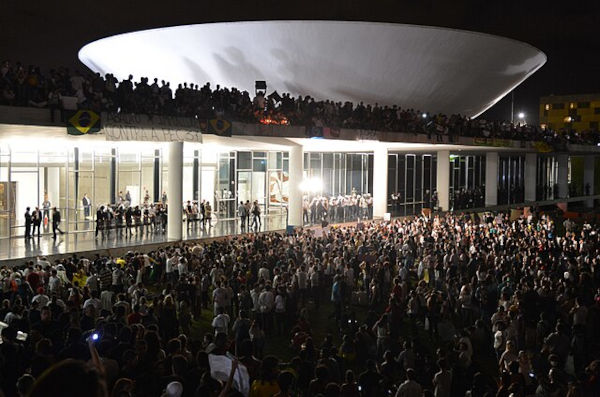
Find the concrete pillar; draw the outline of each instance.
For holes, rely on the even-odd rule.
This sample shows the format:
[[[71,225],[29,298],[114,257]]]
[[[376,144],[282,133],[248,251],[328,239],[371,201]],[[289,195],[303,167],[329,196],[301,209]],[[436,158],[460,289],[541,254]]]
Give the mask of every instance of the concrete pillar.
[[[302,207],[303,193],[300,186],[303,179],[303,156],[304,158],[303,147],[300,145],[295,145],[290,147],[289,154],[289,172],[288,191],[289,195],[288,200],[288,225],[301,226],[303,225],[302,212]]]
[[[595,174],[594,176],[595,168],[595,156],[591,155],[584,156],[584,165],[583,186],[584,184],[583,194],[585,195],[588,190],[585,186],[589,185],[589,194],[592,195],[594,194],[594,184]],[[585,200],[585,206],[588,208],[594,208],[594,199],[590,198]]]
[[[486,152],[485,177],[485,206],[496,206],[498,203],[498,176],[499,156],[497,152]]]
[[[531,201],[531,202],[536,201],[537,174],[537,153],[526,153],[525,158],[524,188],[524,198],[526,202]]]
[[[382,218],[387,211],[388,184],[388,148],[382,145],[377,145],[374,150],[373,173],[373,218]]]
[[[560,154],[557,156],[558,164],[558,195],[554,198],[563,199],[568,198],[568,161],[569,157],[568,154]]]
[[[170,142],[168,145],[168,184],[167,191],[168,213],[168,223],[167,236],[169,240],[181,240],[182,236],[183,202],[182,204],[183,166],[183,142]]]
[[[449,211],[449,184],[450,160],[449,156],[450,154],[448,150],[441,150],[437,152],[437,167],[436,188],[438,200],[438,205],[441,211]]]

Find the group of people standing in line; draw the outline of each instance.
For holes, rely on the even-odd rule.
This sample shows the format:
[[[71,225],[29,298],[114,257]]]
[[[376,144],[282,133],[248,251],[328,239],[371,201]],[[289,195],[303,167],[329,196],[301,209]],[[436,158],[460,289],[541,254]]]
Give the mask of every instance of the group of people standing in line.
[[[311,198],[304,196],[303,201],[303,224],[313,224],[323,222],[340,222],[354,220],[358,218],[367,219],[372,218],[373,206],[373,197],[369,194],[359,194],[353,192],[349,195],[333,195],[329,197],[324,195],[317,195]]]

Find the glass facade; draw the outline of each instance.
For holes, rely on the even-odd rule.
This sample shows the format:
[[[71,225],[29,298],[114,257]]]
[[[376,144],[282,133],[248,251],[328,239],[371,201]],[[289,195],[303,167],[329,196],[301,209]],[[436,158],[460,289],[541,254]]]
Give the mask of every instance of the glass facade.
[[[437,167],[437,158],[435,154],[390,153],[388,153],[388,211],[394,216],[405,216],[419,214],[423,208],[432,208],[432,198],[433,194],[436,189]]]
[[[498,205],[512,204],[524,202],[524,190],[525,168],[525,156],[499,156],[498,163],[498,192],[497,201]]]
[[[556,157],[551,155],[547,156],[538,155],[537,160],[537,165],[536,200],[551,200],[557,197],[558,183],[558,161]]]
[[[451,154],[450,159],[449,182],[449,190],[450,208],[454,210],[483,207],[485,202],[485,167],[486,159],[485,155],[461,155]]]
[[[167,199],[168,176],[168,164],[163,160],[166,148],[163,144],[147,142],[123,143],[98,142],[93,145],[53,145],[29,149],[23,144],[0,143],[0,238],[24,235],[25,215],[27,206],[33,210],[36,206],[43,210],[44,220],[42,226],[43,233],[51,233],[51,208],[56,207],[61,213],[61,229],[70,232],[82,232],[94,230],[96,210],[102,205],[108,205],[120,202],[121,198],[133,206],[157,203]],[[287,152],[247,151],[235,151],[219,152],[195,143],[185,143],[184,148],[183,171],[183,201],[210,201],[217,218],[235,218],[238,200],[258,200],[266,215],[284,215],[288,199],[288,168],[289,160]]]
[[[373,153],[346,153],[324,152],[310,152],[304,154],[304,180],[318,181],[314,187],[310,187],[310,193],[327,196],[372,194],[373,186]]]

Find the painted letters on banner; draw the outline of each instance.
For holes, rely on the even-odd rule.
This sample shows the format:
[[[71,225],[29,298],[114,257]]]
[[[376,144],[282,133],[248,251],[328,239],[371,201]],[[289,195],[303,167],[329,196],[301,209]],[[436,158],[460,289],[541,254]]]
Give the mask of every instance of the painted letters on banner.
[[[106,140],[113,141],[130,141],[197,142],[202,142],[202,137],[199,120],[194,118],[190,118],[167,116],[158,116],[127,114],[112,113],[102,113],[103,125],[102,132],[106,135]]]

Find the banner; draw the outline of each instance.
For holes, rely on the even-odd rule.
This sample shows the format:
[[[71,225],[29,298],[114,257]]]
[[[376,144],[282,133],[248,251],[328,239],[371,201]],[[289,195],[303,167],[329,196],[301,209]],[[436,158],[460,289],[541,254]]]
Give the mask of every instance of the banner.
[[[473,144],[477,146],[483,146],[504,147],[512,147],[512,141],[508,139],[490,138],[485,138],[475,137],[477,138],[473,138]]]
[[[537,152],[541,153],[545,153],[552,152],[553,150],[552,146],[542,141],[535,141],[534,143],[533,141],[533,146]]]
[[[92,111],[83,109],[78,111],[68,112],[66,116],[67,122],[67,133],[70,135],[82,135],[96,133],[101,130],[101,123],[100,116],[96,113]]]
[[[202,142],[202,136],[199,120],[192,118],[169,116],[157,116],[113,113],[107,113],[102,116],[104,123],[102,130],[106,137],[106,140],[113,141],[128,141],[185,142]]]
[[[222,119],[210,119],[207,123],[207,133],[211,134],[215,134],[220,136],[231,137],[232,135],[232,123],[226,120]]]

